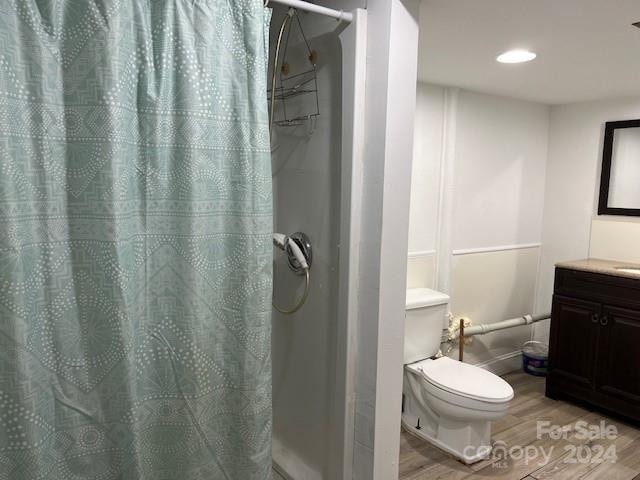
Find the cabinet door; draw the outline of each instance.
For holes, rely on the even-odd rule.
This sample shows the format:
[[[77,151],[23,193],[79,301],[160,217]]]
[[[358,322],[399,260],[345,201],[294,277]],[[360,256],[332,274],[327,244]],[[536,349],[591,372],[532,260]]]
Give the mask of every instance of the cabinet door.
[[[595,359],[597,351],[599,323],[601,304],[555,295],[552,308],[550,356],[549,358],[551,374],[555,377],[561,377],[565,380],[592,388],[595,384]]]
[[[600,328],[599,353],[597,363],[597,389],[603,392],[631,402],[640,402],[640,311],[604,306],[599,322]]]

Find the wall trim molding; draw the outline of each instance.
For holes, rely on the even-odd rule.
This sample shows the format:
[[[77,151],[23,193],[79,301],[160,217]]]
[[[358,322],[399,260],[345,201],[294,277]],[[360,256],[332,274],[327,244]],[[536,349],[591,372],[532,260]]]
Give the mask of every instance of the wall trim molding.
[[[425,250],[408,252],[408,258],[431,256],[436,255],[436,252],[437,253],[435,249],[431,250]]]
[[[519,350],[496,356],[490,360],[475,364],[475,366],[485,369],[497,375],[501,375],[518,370],[522,368],[522,354],[520,350]]]
[[[452,255],[456,256],[483,253],[497,252],[504,251],[524,249],[540,248],[542,243],[524,243],[522,244],[503,245],[495,246],[474,248],[453,250]]]

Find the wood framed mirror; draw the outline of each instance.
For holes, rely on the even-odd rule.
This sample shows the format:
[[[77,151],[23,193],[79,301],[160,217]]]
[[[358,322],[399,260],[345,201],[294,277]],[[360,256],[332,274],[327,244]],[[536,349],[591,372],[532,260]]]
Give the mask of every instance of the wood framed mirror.
[[[605,127],[598,211],[598,215],[613,215],[640,216],[640,119],[632,120],[606,122]]]

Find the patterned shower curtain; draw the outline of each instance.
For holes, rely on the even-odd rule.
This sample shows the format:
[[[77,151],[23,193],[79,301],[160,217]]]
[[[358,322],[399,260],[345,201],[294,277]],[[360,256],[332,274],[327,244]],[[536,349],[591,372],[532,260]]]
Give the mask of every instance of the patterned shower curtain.
[[[271,387],[270,330],[272,201],[266,95],[266,69],[269,15],[260,0],[1,0],[0,5],[0,480],[167,480],[268,479],[271,471]]]

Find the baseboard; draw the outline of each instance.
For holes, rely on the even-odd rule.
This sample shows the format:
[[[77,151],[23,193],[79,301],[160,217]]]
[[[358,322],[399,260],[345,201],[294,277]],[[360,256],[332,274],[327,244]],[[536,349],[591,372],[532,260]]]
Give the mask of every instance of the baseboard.
[[[518,370],[522,368],[522,355],[521,351],[514,351],[491,358],[493,359],[474,365],[487,370],[497,375],[503,375]]]

